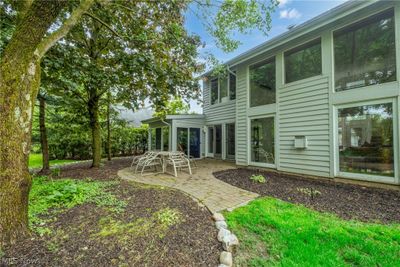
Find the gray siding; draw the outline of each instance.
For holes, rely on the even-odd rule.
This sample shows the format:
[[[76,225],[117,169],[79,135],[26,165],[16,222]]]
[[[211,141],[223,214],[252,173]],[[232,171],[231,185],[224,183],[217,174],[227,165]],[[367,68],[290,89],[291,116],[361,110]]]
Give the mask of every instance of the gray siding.
[[[247,128],[247,80],[246,76],[247,74],[246,67],[243,65],[237,69],[237,88],[236,95],[237,97],[236,108],[236,163],[239,165],[248,165],[247,158],[247,143],[248,137]]]
[[[291,85],[290,84],[279,89],[278,99],[279,133],[279,148],[280,152],[279,165],[279,170],[323,176],[329,176],[330,166],[329,115],[329,89],[328,78],[319,76],[301,81]],[[294,135],[303,135],[307,137],[308,143],[308,149],[294,149]]]
[[[236,101],[230,101],[223,103],[218,103],[210,106],[210,82],[209,80],[206,82],[204,82],[203,93],[203,100],[204,104],[203,111],[206,117],[206,124],[217,124],[226,121],[234,121],[236,112]]]

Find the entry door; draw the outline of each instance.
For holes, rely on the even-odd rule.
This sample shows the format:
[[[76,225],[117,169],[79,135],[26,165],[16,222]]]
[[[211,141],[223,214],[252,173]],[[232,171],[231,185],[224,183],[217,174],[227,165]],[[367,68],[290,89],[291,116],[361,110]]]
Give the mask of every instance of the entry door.
[[[190,128],[190,135],[189,133],[190,141],[190,147],[189,151],[190,155],[191,156],[195,158],[200,158],[200,128]]]
[[[214,130],[215,128],[215,136],[214,141],[215,139],[214,150],[214,157],[219,158],[221,158],[222,154],[222,125],[215,125]]]

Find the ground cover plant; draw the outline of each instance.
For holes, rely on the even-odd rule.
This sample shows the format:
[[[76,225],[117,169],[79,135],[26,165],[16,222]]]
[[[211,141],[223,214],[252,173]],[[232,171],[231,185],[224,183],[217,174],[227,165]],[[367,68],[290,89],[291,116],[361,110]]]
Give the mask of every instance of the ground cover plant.
[[[400,266],[400,224],[390,224],[386,225],[345,220],[331,214],[317,212],[298,204],[294,204],[272,198],[267,197],[255,200],[246,206],[236,209],[232,212],[225,214],[229,227],[238,237],[241,243],[235,257],[236,266]]]
[[[59,177],[34,177],[30,198],[29,214],[32,232],[30,237],[0,252],[0,265],[23,266],[217,266],[221,245],[216,238],[217,231],[209,212],[189,197],[178,191],[160,187],[142,185],[120,180],[117,176],[117,170],[130,166],[131,158],[118,158],[111,161],[102,161],[102,168],[90,168],[91,162],[83,162],[60,166]]]
[[[40,154],[33,154],[31,153],[29,157],[29,168],[41,168],[42,166],[42,155]],[[50,166],[59,165],[67,163],[76,162],[76,160],[64,159],[60,160],[56,159],[57,160],[50,160]]]

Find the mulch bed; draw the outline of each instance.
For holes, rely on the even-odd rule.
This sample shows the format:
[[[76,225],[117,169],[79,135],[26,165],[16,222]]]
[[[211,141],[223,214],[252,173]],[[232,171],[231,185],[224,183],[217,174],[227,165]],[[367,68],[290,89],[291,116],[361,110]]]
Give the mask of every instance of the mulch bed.
[[[346,219],[355,219],[368,222],[395,223],[400,223],[400,191],[365,187],[361,186],[345,184],[337,182],[307,178],[277,172],[258,170],[245,169],[241,168],[222,171],[214,173],[215,177],[223,181],[240,188],[255,192],[263,196],[269,196],[290,202],[302,204],[319,211],[334,213],[340,217]],[[258,183],[249,179],[254,174],[260,174],[267,178],[265,183]],[[313,198],[309,195],[310,189],[319,191],[321,194],[313,194]]]
[[[127,206],[123,212],[117,214],[93,204],[86,204],[75,207],[57,215],[57,220],[49,224],[53,230],[51,235],[43,237],[33,234],[32,239],[20,242],[6,252],[3,262],[12,263],[16,266],[217,266],[220,252],[222,248],[216,237],[217,233],[210,212],[189,197],[176,190],[141,185],[126,181],[119,180],[117,176],[117,170],[129,166],[131,160],[124,158],[107,162],[99,169],[90,169],[90,163],[82,163],[65,166],[61,168],[61,177],[78,178],[88,177],[99,180],[118,180],[118,184],[110,190],[117,198],[126,201]],[[170,227],[164,236],[138,233],[133,239],[131,235],[123,236],[96,236],[100,229],[99,221],[106,218],[127,223],[143,218],[148,218],[156,212],[165,208],[177,210],[183,215],[183,221]]]

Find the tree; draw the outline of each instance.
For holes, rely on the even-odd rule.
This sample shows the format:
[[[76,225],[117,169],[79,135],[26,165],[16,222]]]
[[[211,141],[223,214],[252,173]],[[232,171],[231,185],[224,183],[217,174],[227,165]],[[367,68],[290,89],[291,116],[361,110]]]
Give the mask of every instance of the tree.
[[[31,184],[31,178],[28,171],[28,159],[29,153],[33,103],[36,98],[40,84],[41,60],[50,48],[67,35],[72,28],[77,25],[84,14],[106,26],[99,17],[92,16],[87,12],[96,0],[83,0],[79,2],[62,0],[23,0],[19,1],[5,0],[1,2],[2,21],[13,22],[6,32],[8,37],[2,38],[0,77],[0,213],[0,246],[14,242],[28,233],[28,196]],[[268,32],[270,24],[270,13],[276,4],[275,0],[260,2],[256,0],[224,0],[217,8],[215,16],[207,16],[214,24],[209,23],[210,32],[215,36],[219,45],[229,50],[234,49],[238,42],[231,42],[230,37],[234,29],[244,33],[247,28],[255,27]],[[166,14],[155,12],[160,8],[177,17],[178,21],[171,24],[166,35],[172,37],[182,37],[174,41],[180,44],[181,38],[186,38],[181,14],[187,9],[189,2],[184,0],[161,2],[156,1],[140,2],[112,1],[112,2],[97,0],[97,9],[105,11],[115,7],[120,8],[114,13],[117,17],[122,9],[130,11],[121,15],[124,19],[133,21],[138,18],[145,21],[154,18],[161,22]],[[160,66],[154,69],[156,79],[150,79],[146,76],[128,76],[132,81],[127,90],[121,90],[118,95],[127,97],[135,101],[147,94],[156,106],[163,105],[167,99],[164,94],[158,96],[157,91],[140,86],[150,84],[155,88],[160,87],[166,90],[172,88],[170,92],[178,95],[182,90],[173,87],[164,71],[172,66],[166,64],[165,58],[171,58],[172,65],[177,71],[182,65],[182,57],[178,48],[173,57],[167,53],[163,54],[160,47],[159,54],[149,53],[136,58],[136,67],[148,60],[159,62]],[[119,38],[127,38],[130,43],[136,40],[144,46],[143,53],[150,48],[158,48],[157,39],[150,39],[146,36],[135,35],[134,29],[121,28],[119,24],[107,26]],[[124,6],[127,3],[150,6],[145,13],[137,12],[137,6]],[[212,1],[199,1],[194,1],[204,9],[212,7]],[[96,107],[99,95],[91,95],[90,106]],[[96,129],[96,109],[93,110],[91,125]],[[184,75],[180,75],[174,80],[184,84]],[[118,31],[126,31],[129,35],[119,36]],[[90,85],[94,86],[97,82],[95,74]],[[140,96],[136,96],[135,90],[142,89]],[[173,43],[169,42],[161,44],[171,45]],[[192,79],[187,82],[196,83]],[[99,147],[96,142],[93,147]],[[187,77],[193,73],[186,73]]]

